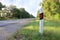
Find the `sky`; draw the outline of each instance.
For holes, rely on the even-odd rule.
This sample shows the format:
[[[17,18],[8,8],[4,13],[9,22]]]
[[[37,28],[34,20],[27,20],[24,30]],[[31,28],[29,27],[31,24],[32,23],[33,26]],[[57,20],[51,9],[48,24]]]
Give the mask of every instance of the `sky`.
[[[22,8],[20,7],[25,8],[26,12],[27,10],[28,12],[36,17],[37,13],[37,8],[39,7],[39,3],[43,1],[41,0],[0,0],[1,3],[2,1],[2,4],[8,6],[12,4],[12,5],[16,5],[17,8]]]

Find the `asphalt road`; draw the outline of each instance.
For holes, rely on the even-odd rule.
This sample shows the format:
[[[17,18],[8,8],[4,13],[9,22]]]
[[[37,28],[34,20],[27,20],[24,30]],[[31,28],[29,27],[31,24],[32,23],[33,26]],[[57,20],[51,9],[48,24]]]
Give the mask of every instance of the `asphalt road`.
[[[10,20],[0,21],[0,40],[7,40],[7,36],[8,37],[11,35],[15,32],[16,32],[17,29],[22,27],[27,24],[33,20],[33,18],[31,19],[24,19],[14,20]]]

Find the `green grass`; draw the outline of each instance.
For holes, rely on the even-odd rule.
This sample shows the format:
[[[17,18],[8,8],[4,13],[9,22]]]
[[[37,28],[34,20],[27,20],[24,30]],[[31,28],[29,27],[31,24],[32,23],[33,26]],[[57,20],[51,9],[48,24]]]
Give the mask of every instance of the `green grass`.
[[[14,39],[27,40],[60,40],[60,22],[58,21],[44,21],[44,32],[42,36],[39,32],[39,21],[38,20],[34,20],[34,21],[30,23],[21,29],[20,29],[14,34],[12,39],[11,40],[14,38]]]

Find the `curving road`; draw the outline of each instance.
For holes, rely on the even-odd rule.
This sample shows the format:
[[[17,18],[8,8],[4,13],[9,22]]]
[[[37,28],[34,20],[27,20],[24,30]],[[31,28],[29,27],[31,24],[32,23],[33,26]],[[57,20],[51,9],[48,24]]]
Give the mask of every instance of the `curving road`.
[[[22,27],[27,24],[33,20],[33,18],[29,19],[22,19],[16,20],[12,20],[0,21],[0,40],[7,40],[7,37],[13,34],[17,29]]]

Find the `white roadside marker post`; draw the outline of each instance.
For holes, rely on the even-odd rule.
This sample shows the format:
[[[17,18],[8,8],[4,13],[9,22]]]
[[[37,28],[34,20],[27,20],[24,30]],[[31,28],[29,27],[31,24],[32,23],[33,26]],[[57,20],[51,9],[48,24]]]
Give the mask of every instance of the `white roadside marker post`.
[[[39,24],[40,26],[40,30],[39,30],[42,36],[43,34],[43,11],[42,6],[39,11],[40,11],[39,17],[40,19]]]

